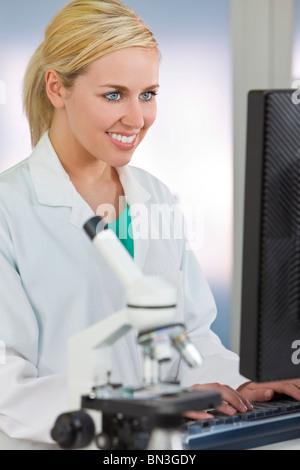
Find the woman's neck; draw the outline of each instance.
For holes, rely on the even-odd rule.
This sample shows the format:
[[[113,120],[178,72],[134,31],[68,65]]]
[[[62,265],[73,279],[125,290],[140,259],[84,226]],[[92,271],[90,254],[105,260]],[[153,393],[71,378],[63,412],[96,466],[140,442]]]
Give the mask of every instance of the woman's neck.
[[[72,144],[72,140],[67,142],[63,137],[62,132],[56,132],[55,126],[49,130],[49,137],[55,151],[76,190],[90,206],[95,214],[100,212],[106,204],[108,210],[110,205],[112,209],[105,212],[109,212],[109,222],[114,221],[114,218],[119,216],[121,211],[119,201],[124,194],[123,188],[120,182],[118,173],[115,169],[105,162],[92,157],[83,148],[80,153],[80,146],[76,146]]]

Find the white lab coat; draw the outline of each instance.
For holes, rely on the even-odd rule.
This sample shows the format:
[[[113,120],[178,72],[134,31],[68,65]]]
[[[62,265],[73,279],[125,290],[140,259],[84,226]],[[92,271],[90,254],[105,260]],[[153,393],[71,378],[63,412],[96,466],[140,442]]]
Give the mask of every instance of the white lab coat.
[[[89,206],[76,191],[56,154],[46,132],[30,157],[0,176],[0,261],[1,283],[0,310],[0,339],[6,346],[6,365],[0,365],[0,430],[8,437],[30,441],[45,446],[52,443],[49,431],[58,415],[67,410],[65,373],[67,368],[66,351],[68,339],[92,324],[124,307],[125,303],[124,289],[83,231],[83,224],[94,215]],[[204,361],[199,369],[190,369],[177,358],[165,367],[165,377],[178,377],[184,386],[217,381],[236,387],[245,381],[238,371],[238,357],[223,347],[220,341],[210,328],[217,312],[211,292],[196,260],[185,239],[157,239],[158,227],[151,226],[151,204],[174,205],[174,201],[166,186],[143,170],[131,167],[118,169],[121,183],[130,206],[143,208],[143,215],[149,222],[147,236],[138,219],[140,214],[131,213],[134,239],[135,262],[145,273],[160,276],[173,283],[178,289],[178,306],[175,320],[185,324]],[[112,354],[113,372],[112,379],[130,385],[138,384],[141,379],[141,366],[135,335],[132,330],[114,346]]]

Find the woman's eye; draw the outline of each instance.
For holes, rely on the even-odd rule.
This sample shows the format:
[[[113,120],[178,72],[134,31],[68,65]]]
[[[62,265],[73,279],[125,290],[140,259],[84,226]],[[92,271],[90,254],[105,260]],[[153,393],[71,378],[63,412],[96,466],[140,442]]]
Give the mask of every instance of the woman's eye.
[[[120,101],[121,99],[121,93],[119,92],[110,92],[112,93],[105,94],[105,98],[109,100],[110,101]],[[156,95],[157,93],[153,91],[149,91],[151,92],[145,92],[140,95],[142,100],[145,101],[151,101],[152,97]]]
[[[111,92],[113,93],[106,94],[105,97],[109,100],[114,101],[118,101],[120,98],[120,93],[118,92]]]
[[[146,101],[152,100],[151,99],[154,94],[154,92],[144,92],[143,94],[142,92],[141,98]]]

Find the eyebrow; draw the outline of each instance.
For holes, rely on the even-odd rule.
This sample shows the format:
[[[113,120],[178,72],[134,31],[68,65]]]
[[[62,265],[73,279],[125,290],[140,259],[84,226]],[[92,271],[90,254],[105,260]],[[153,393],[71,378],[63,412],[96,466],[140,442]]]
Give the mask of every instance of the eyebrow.
[[[130,91],[126,86],[124,86],[116,84],[105,84],[103,85],[99,85],[99,88],[107,88],[118,89],[118,90],[127,92]],[[155,84],[155,85],[150,86],[144,89],[144,91],[150,90],[153,89],[159,88],[160,86],[159,84]]]

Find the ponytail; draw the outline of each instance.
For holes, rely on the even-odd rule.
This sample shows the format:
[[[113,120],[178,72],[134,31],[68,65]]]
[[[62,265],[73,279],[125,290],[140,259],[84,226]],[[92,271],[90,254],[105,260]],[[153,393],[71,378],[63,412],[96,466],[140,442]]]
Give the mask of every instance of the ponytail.
[[[43,64],[43,44],[41,44],[32,57],[28,65],[24,79],[23,88],[23,105],[25,113],[29,122],[31,141],[33,148],[37,144],[41,136],[50,128],[52,120],[54,109],[46,93],[45,78],[45,72]]]

